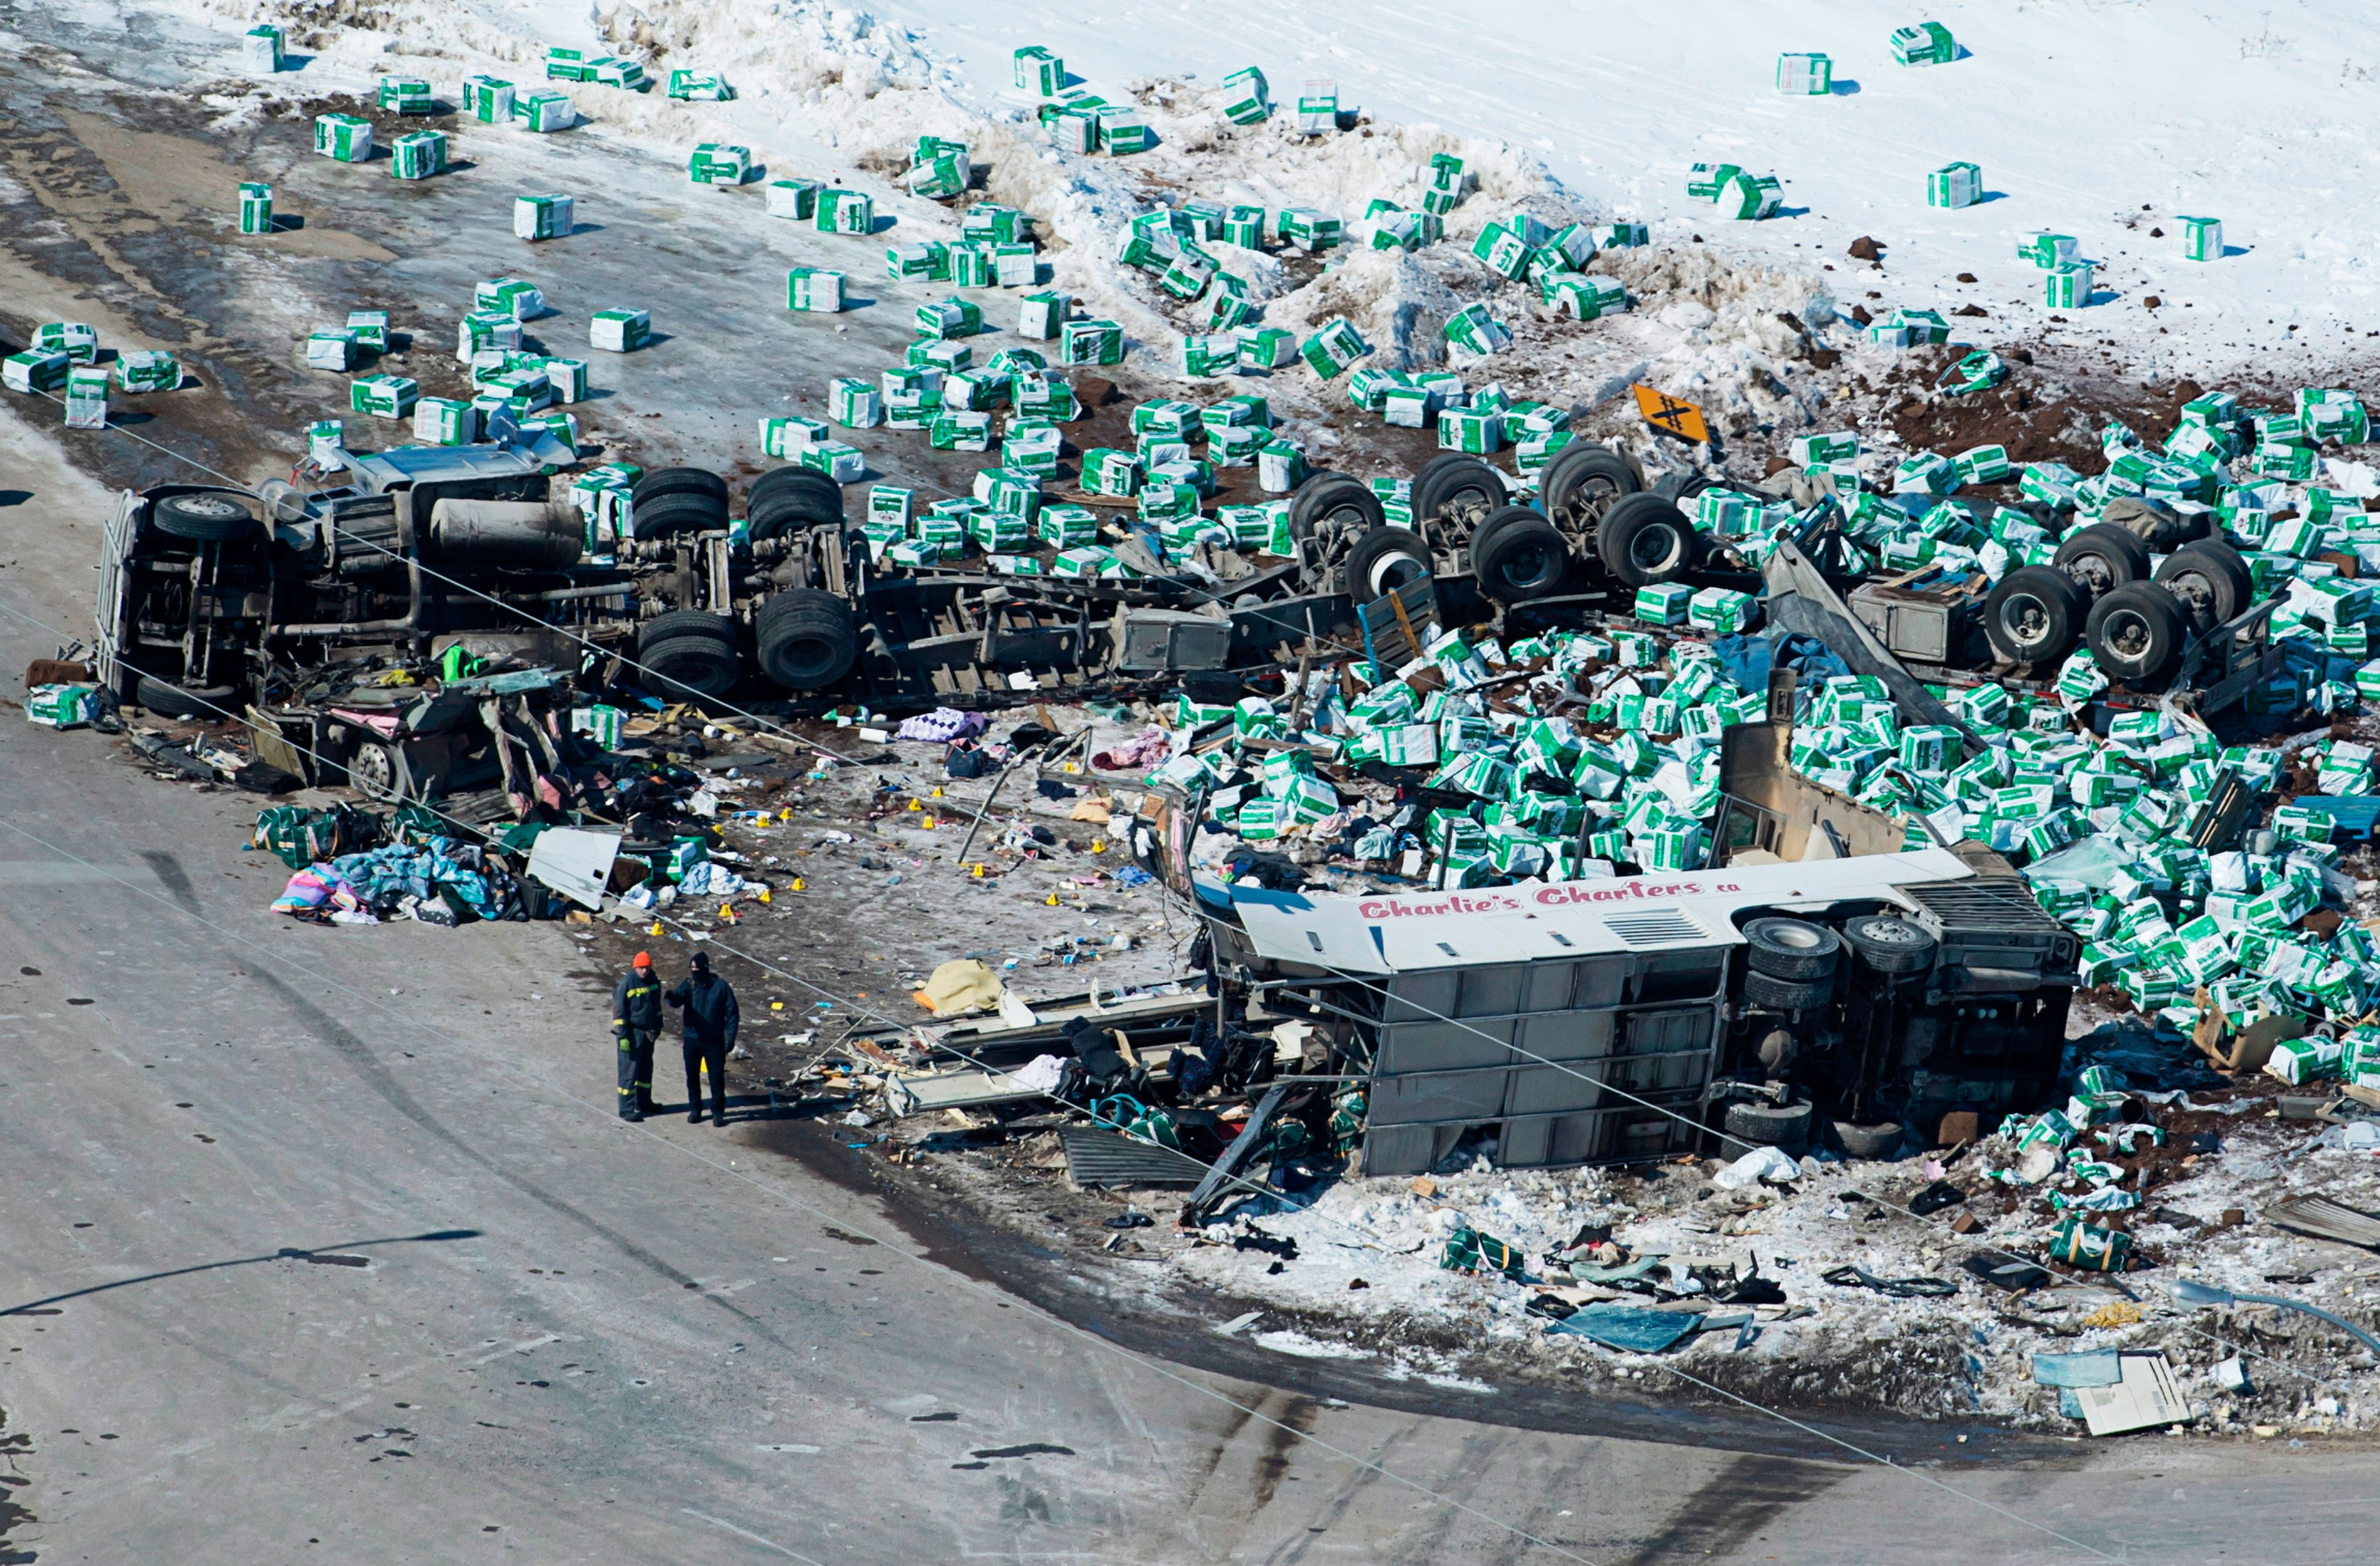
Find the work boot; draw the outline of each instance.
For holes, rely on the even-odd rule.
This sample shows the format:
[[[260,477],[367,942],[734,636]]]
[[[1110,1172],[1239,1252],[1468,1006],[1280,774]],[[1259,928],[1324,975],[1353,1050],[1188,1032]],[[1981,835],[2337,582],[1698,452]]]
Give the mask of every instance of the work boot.
[[[646,1118],[642,1111],[631,1111],[621,1115],[624,1122],[634,1123],[639,1123]]]
[[[703,1118],[702,1111],[698,1108],[690,1111],[686,1117],[689,1123],[699,1123]]]

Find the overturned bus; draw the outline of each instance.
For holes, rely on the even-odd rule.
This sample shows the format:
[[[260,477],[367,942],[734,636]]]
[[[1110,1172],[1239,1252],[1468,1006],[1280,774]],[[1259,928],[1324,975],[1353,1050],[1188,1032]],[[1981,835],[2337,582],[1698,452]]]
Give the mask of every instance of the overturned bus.
[[[1366,1174],[1427,1172],[1469,1137],[1504,1167],[1633,1161],[1745,1145],[1829,1145],[1861,1157],[1890,1153],[1912,1133],[1929,1140],[1943,1113],[1968,1109],[1990,1119],[2046,1101],[2057,1086],[2079,947],[2000,858],[1977,845],[1459,892],[1318,896],[1220,883],[1187,868],[1181,815],[1160,804],[1136,845],[1208,922],[1215,983],[1227,1018],[1246,1026],[1289,1018],[1308,1023],[1328,1057],[1308,1062],[1361,1084],[1368,1104],[1360,1160]]]

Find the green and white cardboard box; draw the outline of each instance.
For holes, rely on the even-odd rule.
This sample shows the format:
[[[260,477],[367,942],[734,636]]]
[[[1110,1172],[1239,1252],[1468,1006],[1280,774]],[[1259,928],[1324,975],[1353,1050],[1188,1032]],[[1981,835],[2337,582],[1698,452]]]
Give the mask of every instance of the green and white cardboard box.
[[[613,56],[601,56],[588,62],[586,79],[598,84],[615,87],[629,91],[641,91],[650,83],[643,66],[639,63]]]
[[[787,307],[789,310],[811,313],[839,313],[844,306],[844,274],[839,272],[815,268],[796,267],[789,270],[787,276]]]
[[[2092,265],[2085,261],[2061,264],[2044,273],[2044,302],[2050,309],[2079,309],[2088,305],[2094,291],[2095,277]]]
[[[536,133],[551,133],[570,127],[577,122],[577,115],[572,101],[566,94],[547,91],[516,96],[512,119],[518,127]]]
[[[382,77],[377,84],[377,100],[382,110],[408,115],[427,115],[434,112],[435,104],[431,83],[427,79],[390,77]]]
[[[1654,624],[1670,625],[1683,624],[1695,589],[1686,583],[1667,583],[1644,586],[1636,589],[1633,605],[1633,617]]]
[[[406,133],[395,138],[390,146],[389,176],[400,179],[426,179],[445,172],[447,166],[448,146],[446,135],[442,131],[427,130]]]
[[[1097,112],[1098,145],[1111,156],[1127,156],[1146,152],[1155,145],[1154,131],[1137,112],[1120,106],[1101,106]]]
[[[521,346],[521,323],[508,312],[483,311],[475,310],[462,317],[457,326],[456,357],[459,362],[469,365],[478,354],[491,350],[517,351]]]
[[[650,313],[642,310],[609,310],[595,313],[590,322],[590,346],[601,350],[614,352],[629,352],[644,346],[650,335]]]
[[[1049,505],[1041,509],[1035,522],[1035,531],[1040,540],[1064,550],[1089,546],[1096,542],[1099,524],[1096,514],[1087,508],[1075,505]]]
[[[2172,247],[2182,259],[2196,261],[2204,261],[2220,259],[2225,251],[2221,220],[2208,217],[2177,216],[2172,219]]]
[[[513,208],[513,230],[516,237],[529,241],[540,241],[569,236],[575,229],[575,199],[568,194],[551,193],[516,196]]]
[[[801,453],[798,459],[801,466],[824,473],[838,483],[856,483],[867,475],[865,456],[858,449],[844,443],[828,441],[816,443]]]
[[[1781,187],[1778,177],[1772,175],[1739,172],[1729,179],[1714,201],[1721,215],[1738,221],[1756,221],[1774,215],[1781,203]]]
[[[1044,46],[1030,45],[1016,49],[1013,55],[1013,83],[1015,88],[1043,99],[1054,97],[1065,86],[1066,71],[1062,58]]]
[[[1502,420],[1494,413],[1451,408],[1441,410],[1438,417],[1439,443],[1441,450],[1481,455],[1493,454],[1502,447]]]
[[[1089,154],[1099,144],[1099,126],[1096,115],[1087,111],[1069,110],[1046,117],[1044,129],[1053,146],[1059,151],[1077,154]]]
[[[241,39],[243,68],[253,73],[270,74],[281,71],[284,62],[284,38],[282,30],[269,25],[261,25],[248,30]]]
[[[1922,66],[1949,63],[1957,58],[1957,47],[1948,28],[1933,20],[1896,30],[1889,37],[1889,46],[1896,63],[1905,66]]]
[[[368,160],[373,149],[372,128],[370,121],[361,116],[339,113],[318,115],[314,123],[314,151],[338,161],[355,163]]]
[[[1927,176],[1926,200],[1930,207],[1959,209],[1973,204],[1984,193],[1979,164],[1963,161],[1953,163],[1930,172]]]
[[[384,353],[388,350],[389,313],[384,310],[359,310],[349,312],[345,324],[359,346],[374,353]]]
[[[481,422],[479,409],[471,402],[443,398],[421,398],[416,403],[413,415],[413,431],[416,441],[441,445],[472,444],[479,439]]]
[[[265,234],[273,231],[273,188],[268,184],[251,182],[240,184],[239,231],[244,234]]]
[[[720,73],[674,67],[669,75],[665,93],[671,100],[691,102],[713,102],[725,101],[733,96],[732,90]]]
[[[2045,270],[2079,261],[2079,241],[2072,236],[2035,230],[2020,239],[2016,248],[2016,258],[2029,261]]]
[[[1319,136],[1335,130],[1339,107],[1335,82],[1328,79],[1307,79],[1297,101],[1295,131],[1302,136]]]
[[[812,444],[829,438],[832,431],[824,421],[801,417],[762,417],[758,421],[760,441],[765,456],[789,460],[797,457]]]
[[[584,52],[577,48],[549,45],[543,62],[545,79],[580,82],[589,79],[589,61]]]
[[[506,124],[511,120],[515,95],[515,85],[500,79],[482,75],[466,79],[462,85],[463,113],[483,123]]]
[[[1111,321],[1100,320],[1067,321],[1062,327],[1060,362],[1065,365],[1111,365],[1123,361],[1123,338],[1122,325]]]
[[[863,380],[853,378],[835,378],[829,382],[830,414],[835,422],[846,428],[859,429],[873,428],[882,422],[882,404],[879,390]]]
[[[766,210],[770,215],[789,219],[816,221],[819,196],[823,188],[822,182],[803,178],[788,178],[771,181],[764,188]]]
[[[1030,340],[1051,340],[1059,336],[1071,313],[1072,300],[1068,295],[1053,291],[1043,291],[1026,295],[1020,299],[1017,334]]]
[[[1237,337],[1230,334],[1185,334],[1177,341],[1176,369],[1186,377],[1202,378],[1234,372],[1238,366],[1239,346]]]
[[[1509,328],[1493,318],[1486,303],[1473,303],[1456,311],[1445,323],[1443,334],[1449,343],[1470,353],[1484,357],[1509,347],[1512,339]]]
[[[1224,116],[1234,124],[1252,124],[1260,122],[1268,116],[1268,84],[1261,71],[1252,66],[1231,73],[1224,78],[1222,88]]]
[[[1285,443],[1269,443],[1258,448],[1257,455],[1258,487],[1269,493],[1287,493],[1295,490],[1307,478],[1307,467],[1301,450]]]
[[[546,357],[539,358],[533,367],[544,375],[552,390],[552,400],[558,404],[574,404],[586,400],[589,390],[589,367],[587,361],[573,358]]]
[[[822,233],[876,233],[876,198],[863,190],[844,190],[838,186],[827,186],[819,194],[819,230]]]
[[[91,365],[96,361],[99,342],[97,329],[89,323],[62,322],[38,324],[34,330],[28,346],[37,351],[64,353],[76,365]]]
[[[1532,253],[1528,246],[1501,223],[1491,221],[1483,227],[1472,245],[1471,253],[1493,271],[1509,280],[1516,280],[1524,274]]]
[[[353,334],[342,329],[320,331],[309,334],[304,346],[305,361],[307,368],[345,371],[354,368],[357,357],[357,346]]]
[[[964,147],[952,150],[938,150],[913,164],[905,174],[905,182],[913,196],[929,200],[945,200],[955,198],[967,188],[970,179],[970,164]]]
[[[1831,59],[1826,54],[1779,54],[1776,68],[1776,88],[1781,93],[1791,95],[1824,96],[1831,93]]]
[[[390,374],[377,374],[358,378],[350,383],[350,411],[390,419],[400,419],[410,415],[419,401],[418,384],[410,378]]]
[[[74,367],[69,370],[64,397],[65,426],[70,429],[102,429],[106,427],[109,371],[100,367]]]
[[[89,725],[95,702],[96,687],[85,685],[65,684],[45,684],[30,687],[24,708],[28,721],[39,726],[58,729],[73,729]]]
[[[343,421],[335,419],[318,419],[309,423],[305,431],[310,457],[330,467],[340,466],[338,459],[345,449]]]
[[[476,311],[509,317],[516,322],[533,320],[544,313],[546,306],[541,291],[537,285],[525,280],[507,276],[480,282],[476,286],[474,303]],[[517,346],[516,343],[504,346]]]
[[[160,350],[120,350],[115,364],[115,382],[119,390],[131,394],[177,390],[181,381],[181,370],[174,354]]]
[[[1299,346],[1299,354],[1317,375],[1328,382],[1345,372],[1358,359],[1373,351],[1350,322],[1343,317],[1335,317],[1325,322]]]
[[[716,187],[740,186],[750,176],[752,163],[750,148],[735,144],[712,142],[698,144],[688,156],[689,179],[694,183]]]
[[[1081,465],[1081,485],[1086,492],[1114,498],[1129,498],[1136,493],[1142,481],[1143,469],[1139,458],[1131,453],[1107,448],[1095,448],[1084,454]]]

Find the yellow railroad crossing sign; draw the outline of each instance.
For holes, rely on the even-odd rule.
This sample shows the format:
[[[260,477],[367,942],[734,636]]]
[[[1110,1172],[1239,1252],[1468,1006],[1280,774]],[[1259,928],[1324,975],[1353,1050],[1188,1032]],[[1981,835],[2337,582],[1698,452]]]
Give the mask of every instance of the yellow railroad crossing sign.
[[[1642,384],[1633,384],[1632,389],[1642,418],[1658,431],[1696,443],[1708,443],[1709,431],[1702,412],[1696,406]]]

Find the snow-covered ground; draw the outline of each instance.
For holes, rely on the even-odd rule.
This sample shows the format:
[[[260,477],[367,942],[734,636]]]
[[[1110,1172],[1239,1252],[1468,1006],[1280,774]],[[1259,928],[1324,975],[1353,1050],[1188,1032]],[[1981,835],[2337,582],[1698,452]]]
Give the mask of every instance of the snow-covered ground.
[[[1163,379],[1172,342],[1196,319],[1111,259],[1123,222],[1156,200],[1207,199],[1312,206],[1356,225],[1373,196],[1415,206],[1428,153],[1459,152],[1479,187],[1448,220],[1448,242],[1413,257],[1342,250],[1320,279],[1241,257],[1274,322],[1298,328],[1345,312],[1392,365],[1441,358],[1436,327],[1460,303],[1489,297],[1521,339],[1488,369],[1517,395],[1590,409],[1648,380],[1776,438],[1817,420],[1853,373],[1880,380],[1891,358],[1828,322],[1855,305],[1938,307],[1977,344],[2031,347],[2132,382],[2342,380],[2362,363],[2380,211],[2359,195],[2380,153],[2380,12],[2290,3],[2249,13],[2159,0],[1946,4],[1927,13],[1954,31],[1962,57],[1940,67],[1895,66],[1887,39],[1917,12],[1871,0],[1822,6],[1714,0],[1689,16],[1603,3],[1475,9],[1356,0],[1298,7],[1236,0],[1123,0],[1094,7],[882,0],[871,10],[806,0],[161,0],[225,33],[264,18],[288,24],[305,66],[272,88],[302,95],[365,90],[378,73],[429,74],[443,92],[476,70],[532,83],[547,44],[616,50],[650,65],[723,70],[736,99],[693,105],[590,86],[569,88],[593,131],[674,158],[703,139],[748,143],[771,172],[832,178],[876,190],[894,243],[954,233],[954,213],[897,191],[907,146],[922,132],[967,141],[990,198],[1026,208],[1040,221],[1054,285],[1125,325],[1139,375]],[[1646,221],[1655,249],[1597,260],[1629,285],[1637,312],[1585,325],[1553,320],[1524,287],[1500,285],[1463,248],[1482,224],[1521,204],[1544,216]],[[1135,158],[1060,156],[1011,82],[1014,47],[1050,46],[1080,83],[1144,109],[1159,146]],[[1279,111],[1310,78],[1333,79],[1357,127],[1303,141],[1285,121],[1233,128],[1220,116],[1221,78],[1248,64],[1266,72]],[[2017,237],[2043,228],[2074,235],[2101,269],[2098,302],[2053,321]],[[1697,159],[1772,170],[1784,181],[1784,211],[1760,223],[1730,222],[1684,194],[1684,168]],[[1828,53],[1836,89],[1825,98],[1782,96],[1772,84],[1781,51]],[[1956,159],[1980,164],[1986,199],[1961,211],[1926,206],[1926,172]],[[2220,217],[2228,249],[2221,260],[2192,263],[2168,249],[2175,212]],[[1293,418],[1338,400],[1299,373],[1262,388]],[[1801,362],[1810,346],[1852,350],[1837,372]],[[1845,253],[1864,235],[1884,248],[1875,266]],[[874,248],[859,244],[852,270],[872,274]]]
[[[1849,240],[1868,234],[1888,248],[1883,275],[1863,280],[1892,304],[1985,307],[2000,337],[2036,333],[2084,344],[2113,338],[2120,358],[2174,376],[2221,374],[2239,363],[2327,363],[2368,328],[2380,243],[2380,207],[2358,195],[2380,159],[2380,9],[2305,3],[2214,6],[2176,0],[1704,0],[1683,11],[1597,0],[1466,6],[1367,0],[1284,6],[1274,0],[1117,0],[1089,7],[1026,0],[988,10],[958,0],[880,0],[879,12],[910,25],[985,100],[1005,91],[1013,46],[1040,42],[1099,85],[1167,74],[1217,84],[1229,70],[1255,64],[1285,99],[1307,78],[1336,79],[1342,103],[1386,119],[1503,141],[1613,216],[1652,223],[1657,242],[1699,234],[1784,266],[1830,260],[1847,305]],[[2017,237],[2041,228],[2076,236],[2114,297],[2046,329],[2038,273],[2013,255]],[[1683,168],[1694,161],[1733,162],[1782,178],[1787,216],[1728,225],[1684,194]],[[2230,254],[2211,264],[2180,261],[2148,232],[2176,212],[2221,217]],[[1887,43],[1892,30],[1923,18],[1948,25],[1966,56],[1939,67],[1897,67]],[[1785,97],[1773,89],[1776,56],[1784,52],[1830,55],[1836,91],[1828,98]],[[1981,164],[1986,200],[1961,211],[1927,208],[1925,174],[1955,160]]]

